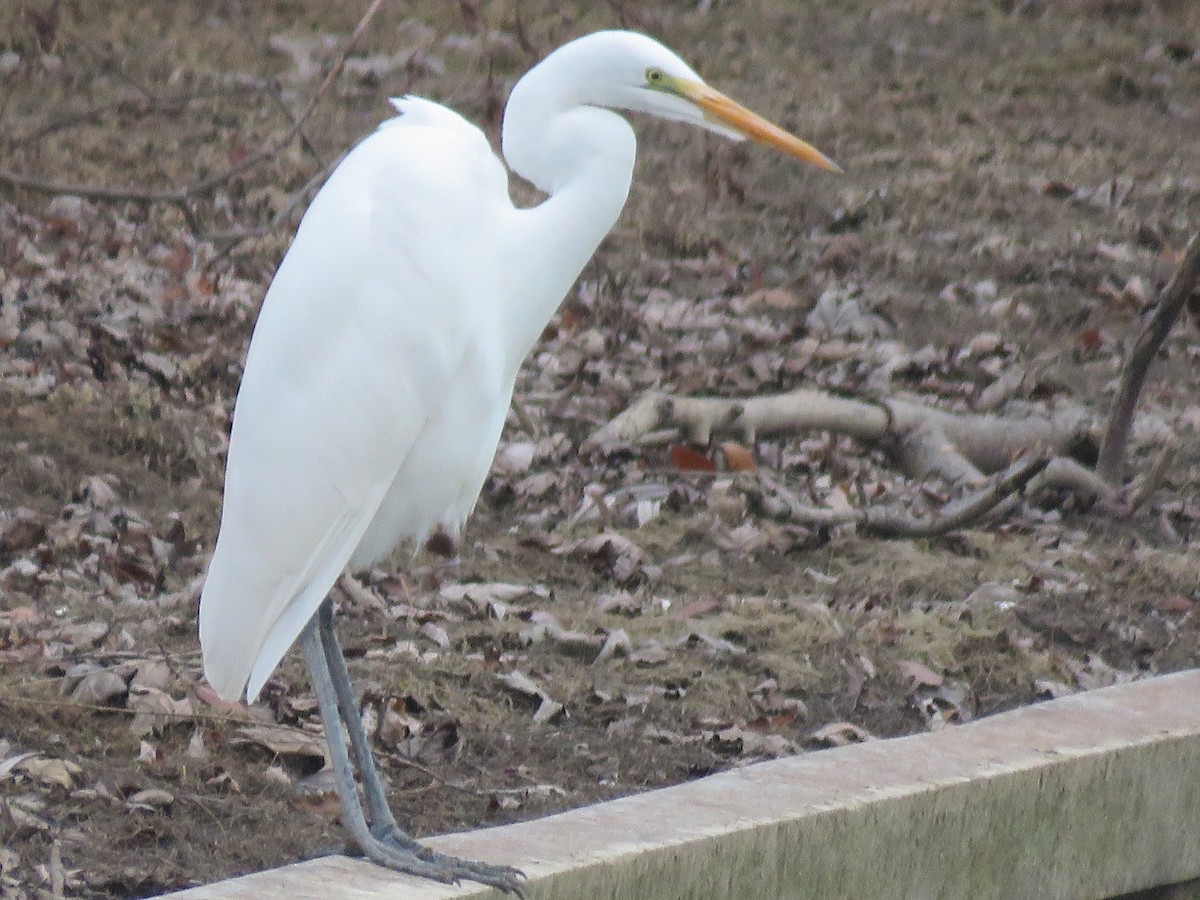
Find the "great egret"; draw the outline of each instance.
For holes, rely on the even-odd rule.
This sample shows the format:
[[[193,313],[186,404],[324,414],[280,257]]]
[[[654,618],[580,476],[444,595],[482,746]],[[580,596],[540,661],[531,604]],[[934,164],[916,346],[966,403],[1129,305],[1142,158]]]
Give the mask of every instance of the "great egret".
[[[265,297],[250,344],[232,423],[220,532],[202,595],[198,620],[206,677],[222,698],[254,700],[289,647],[300,637],[319,701],[346,825],[365,856],[389,868],[444,881],[470,879],[520,893],[516,869],[460,860],[425,849],[396,825],[376,771],[333,623],[329,593],[340,574],[372,567],[405,539],[421,540],[437,526],[456,534],[477,500],[497,446],[520,364],[623,207],[630,186],[636,147],[633,129],[612,107],[690,123],[735,139],[749,137],[828,170],[838,168],[816,149],[714,90],[672,52],[647,36],[608,30],[576,39],[550,54],[515,84],[505,111],[502,139],[507,166],[550,196],[533,208],[516,208],[509,197],[507,172],[481,131],[446,107],[412,96],[392,101],[399,113],[350,151],[311,203]],[[339,723],[346,728],[364,790],[365,815]]]

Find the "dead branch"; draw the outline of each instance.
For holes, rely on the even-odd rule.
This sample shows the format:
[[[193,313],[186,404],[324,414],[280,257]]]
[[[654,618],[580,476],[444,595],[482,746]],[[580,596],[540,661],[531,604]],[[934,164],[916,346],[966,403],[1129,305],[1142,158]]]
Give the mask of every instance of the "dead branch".
[[[187,200],[187,190],[151,190],[128,186],[112,187],[68,183],[42,179],[0,168],[0,182],[18,188],[49,195],[70,195],[103,202],[133,202],[179,204]]]
[[[783,503],[784,517],[802,524],[822,526],[855,525],[864,533],[881,537],[918,539],[935,537],[976,524],[1007,501],[1018,499],[1051,462],[1047,458],[1020,459],[1007,469],[991,477],[983,487],[949,503],[927,516],[917,516],[902,508],[890,506],[829,508],[806,505],[783,485],[761,472],[757,476]]]
[[[310,178],[306,184],[292,194],[287,203],[266,222],[244,228],[225,231],[209,232],[203,235],[203,239],[208,241],[217,247],[219,251],[211,262],[224,258],[242,241],[270,234],[291,219],[296,210],[307,202],[332,171],[344,159],[344,153],[327,164]]]
[[[1172,436],[1162,447],[1158,456],[1147,474],[1130,487],[1128,505],[1131,513],[1139,509],[1150,496],[1161,486],[1177,455],[1180,447],[1179,438]]]
[[[284,135],[266,148],[248,157],[226,171],[201,180],[187,189],[191,195],[204,194],[265,161],[274,157],[295,138],[344,68],[348,57],[363,36],[370,22],[385,0],[372,0],[341,51],[335,63],[320,84],[304,110]]]
[[[1044,472],[1030,484],[1030,492],[1053,489],[1066,490],[1088,501],[1101,500],[1116,500],[1117,494],[1115,488],[1092,470],[1069,458],[1059,457],[1051,461]]]
[[[215,98],[220,99],[248,93],[267,91],[278,97],[278,90],[274,83],[263,79],[239,79],[236,83],[217,86],[213,88],[186,93],[130,97],[124,96],[97,104],[83,110],[55,115],[28,132],[8,139],[8,147],[16,147],[37,142],[59,131],[68,129],[115,111],[121,115],[132,114],[144,116],[158,111],[184,108],[195,101]]]
[[[839,397],[805,388],[786,393],[741,399],[675,397],[657,393],[645,396],[590,437],[589,444],[599,447],[621,442],[640,443],[651,435],[655,442],[676,440],[683,436],[707,444],[716,433],[729,433],[751,444],[760,436],[826,430],[886,449],[912,478],[937,475],[955,483],[982,483],[985,473],[999,472],[1020,456],[1065,456],[1073,444],[1090,433],[1091,419],[1080,409],[1070,409],[1049,414],[1032,412],[1021,416],[976,415],[945,412],[914,401],[895,398],[874,401]]]
[[[38,178],[0,168],[0,183],[23,189],[51,195],[70,195],[101,202],[135,202],[173,205],[181,210],[190,230],[199,238],[207,239],[192,210],[192,203],[249,170],[278,155],[302,130],[306,122],[343,70],[348,57],[385,0],[372,0],[342,49],[336,61],[320,84],[303,111],[284,134],[264,148],[225,170],[181,188],[154,190],[133,186],[114,187],[66,183]]]
[[[1102,441],[1096,471],[1108,482],[1115,483],[1119,480],[1124,461],[1136,406],[1149,368],[1184,305],[1188,302],[1200,283],[1200,232],[1191,240],[1179,266],[1160,296],[1153,312],[1134,344],[1122,373],[1120,385]]]

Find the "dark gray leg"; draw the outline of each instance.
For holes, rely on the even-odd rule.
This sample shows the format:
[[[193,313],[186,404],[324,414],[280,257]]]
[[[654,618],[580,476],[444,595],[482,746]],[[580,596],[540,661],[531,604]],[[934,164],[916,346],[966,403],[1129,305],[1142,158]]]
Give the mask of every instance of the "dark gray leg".
[[[340,648],[325,646],[319,612],[301,634],[301,641],[325,728],[342,809],[343,822],[355,843],[369,860],[390,869],[446,883],[455,883],[464,879],[476,881],[522,897],[521,872],[512,868],[462,860],[424,848],[396,826],[389,809],[387,817],[405,842],[392,840],[390,833],[384,840],[373,834],[364,814],[342,732],[343,725],[353,734],[354,727],[343,720],[358,721],[359,741],[355,742],[356,756],[360,744],[368,759],[370,754],[353,699],[353,691],[342,664],[342,686],[330,669],[329,657],[335,654],[341,659]],[[350,698],[351,714],[344,716],[339,707],[339,695]]]
[[[403,839],[396,842],[409,849],[419,846],[400,829],[390,809],[385,790],[378,774],[366,735],[362,727],[361,716],[353,690],[347,666],[333,624],[333,608],[331,600],[325,599],[317,614],[321,641],[335,690],[340,716],[347,730],[366,798],[367,813],[371,830],[376,837],[385,838],[394,833]]]

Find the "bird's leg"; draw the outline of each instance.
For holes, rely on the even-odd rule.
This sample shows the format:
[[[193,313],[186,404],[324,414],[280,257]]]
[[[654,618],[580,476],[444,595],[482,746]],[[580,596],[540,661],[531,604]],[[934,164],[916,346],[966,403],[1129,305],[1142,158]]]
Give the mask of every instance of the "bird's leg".
[[[324,725],[342,811],[342,819],[354,842],[369,860],[393,870],[446,883],[455,883],[464,879],[476,881],[522,897],[521,873],[513,868],[463,860],[424,848],[406,835],[407,844],[401,846],[389,835],[385,840],[372,834],[361,804],[342,729],[352,734],[354,728],[345,720],[357,717],[352,690],[343,664],[341,668],[345,687],[339,691],[328,658],[335,651],[340,659],[340,648],[330,652],[322,637],[321,613],[317,613],[302,632],[301,641]],[[339,692],[350,699],[351,715],[345,716],[339,708]],[[358,725],[363,751],[370,757],[359,719]]]
[[[347,730],[366,798],[367,812],[371,832],[378,838],[392,837],[395,842],[406,849],[416,849],[420,845],[401,830],[392,813],[362,724],[362,720],[344,656],[333,625],[333,607],[331,599],[327,598],[318,610],[317,618],[322,646],[336,695],[340,716]]]

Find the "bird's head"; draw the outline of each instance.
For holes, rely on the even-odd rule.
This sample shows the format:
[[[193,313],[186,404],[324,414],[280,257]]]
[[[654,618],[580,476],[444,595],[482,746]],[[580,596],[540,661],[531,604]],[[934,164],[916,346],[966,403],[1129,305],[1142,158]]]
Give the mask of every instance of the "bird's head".
[[[841,171],[834,162],[806,142],[734,101],[705,83],[699,75],[673,52],[658,42],[642,34],[626,31],[603,31],[588,35],[561,47],[553,55],[571,56],[573,65],[558,71],[570,73],[571,84],[561,85],[574,102],[646,113],[661,118],[693,124],[735,140],[747,138],[782,151],[803,161],[831,171]]]

